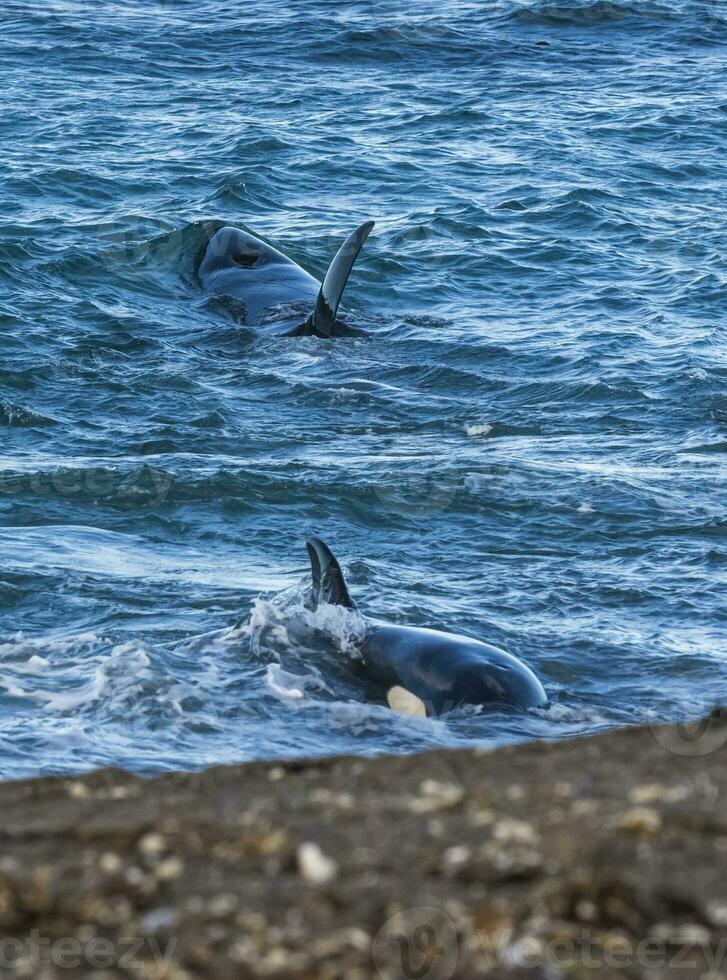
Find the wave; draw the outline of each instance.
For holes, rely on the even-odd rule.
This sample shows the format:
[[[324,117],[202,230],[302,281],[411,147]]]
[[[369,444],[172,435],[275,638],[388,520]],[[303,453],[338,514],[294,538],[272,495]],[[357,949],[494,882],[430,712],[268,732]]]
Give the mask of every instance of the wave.
[[[15,404],[5,399],[0,399],[0,425],[27,427],[43,427],[57,424],[57,420],[36,412],[26,406]]]
[[[602,28],[610,24],[616,25],[626,21],[639,21],[651,26],[683,19],[688,16],[701,15],[706,21],[710,16],[710,4],[665,3],[658,0],[639,0],[632,2],[625,0],[573,0],[569,3],[542,0],[533,4],[526,0],[512,9],[511,16],[525,23],[552,26],[567,25],[585,27],[597,25]]]

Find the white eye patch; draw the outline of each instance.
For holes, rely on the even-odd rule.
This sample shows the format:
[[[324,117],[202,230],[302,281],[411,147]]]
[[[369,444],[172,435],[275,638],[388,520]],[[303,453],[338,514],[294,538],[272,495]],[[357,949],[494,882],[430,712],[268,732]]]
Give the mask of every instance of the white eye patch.
[[[407,717],[427,717],[427,710],[425,705],[422,700],[412,693],[399,686],[394,686],[387,692],[387,701],[392,711]]]

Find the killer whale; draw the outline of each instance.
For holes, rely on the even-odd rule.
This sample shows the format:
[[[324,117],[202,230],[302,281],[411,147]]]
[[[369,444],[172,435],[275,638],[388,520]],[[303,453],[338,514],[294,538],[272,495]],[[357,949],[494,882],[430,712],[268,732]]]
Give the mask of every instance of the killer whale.
[[[313,335],[328,339],[335,334],[338,308],[353,265],[375,223],[369,220],[359,226],[344,242],[333,259],[322,284],[290,258],[252,234],[233,227],[223,226],[211,236],[197,269],[198,278],[205,292],[210,295],[233,298],[243,305],[245,325],[276,335],[296,336]]]
[[[440,715],[460,705],[509,706],[523,709],[546,705],[547,696],[539,679],[524,663],[499,648],[469,637],[437,630],[367,621],[361,650],[365,674],[393,709],[408,714]],[[314,609],[322,602],[355,608],[338,561],[325,543],[313,536],[307,542],[312,574],[311,605]]]

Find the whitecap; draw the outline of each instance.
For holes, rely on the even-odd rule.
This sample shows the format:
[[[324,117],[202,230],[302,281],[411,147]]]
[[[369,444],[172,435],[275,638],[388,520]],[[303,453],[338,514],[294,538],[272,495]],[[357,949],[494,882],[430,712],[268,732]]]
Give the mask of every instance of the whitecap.
[[[471,424],[465,427],[466,434],[471,437],[486,437],[491,433],[494,427],[492,424],[484,423],[478,424]]]

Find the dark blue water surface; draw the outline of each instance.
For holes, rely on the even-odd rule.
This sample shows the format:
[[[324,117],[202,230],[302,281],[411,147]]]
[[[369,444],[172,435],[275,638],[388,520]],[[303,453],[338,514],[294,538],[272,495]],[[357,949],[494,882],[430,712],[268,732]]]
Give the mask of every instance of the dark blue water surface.
[[[727,696],[725,565],[727,414],[727,229],[727,12],[723,0],[412,2],[393,0],[169,0],[4,0],[0,14],[0,337],[0,773],[5,777],[114,764],[145,772],[261,757],[387,751],[571,735],[629,723],[695,715]],[[314,616],[303,609],[307,533],[322,535],[340,556],[362,611],[400,622],[455,628],[504,647],[528,662],[544,680],[552,707],[524,716],[456,712],[445,721],[403,719],[365,701],[352,662],[360,623],[328,607]],[[368,335],[335,340],[273,339],[249,332],[231,307],[204,299],[195,277],[195,261],[211,220],[257,231],[320,278],[342,237],[368,217],[378,222],[346,291],[347,318]]]

